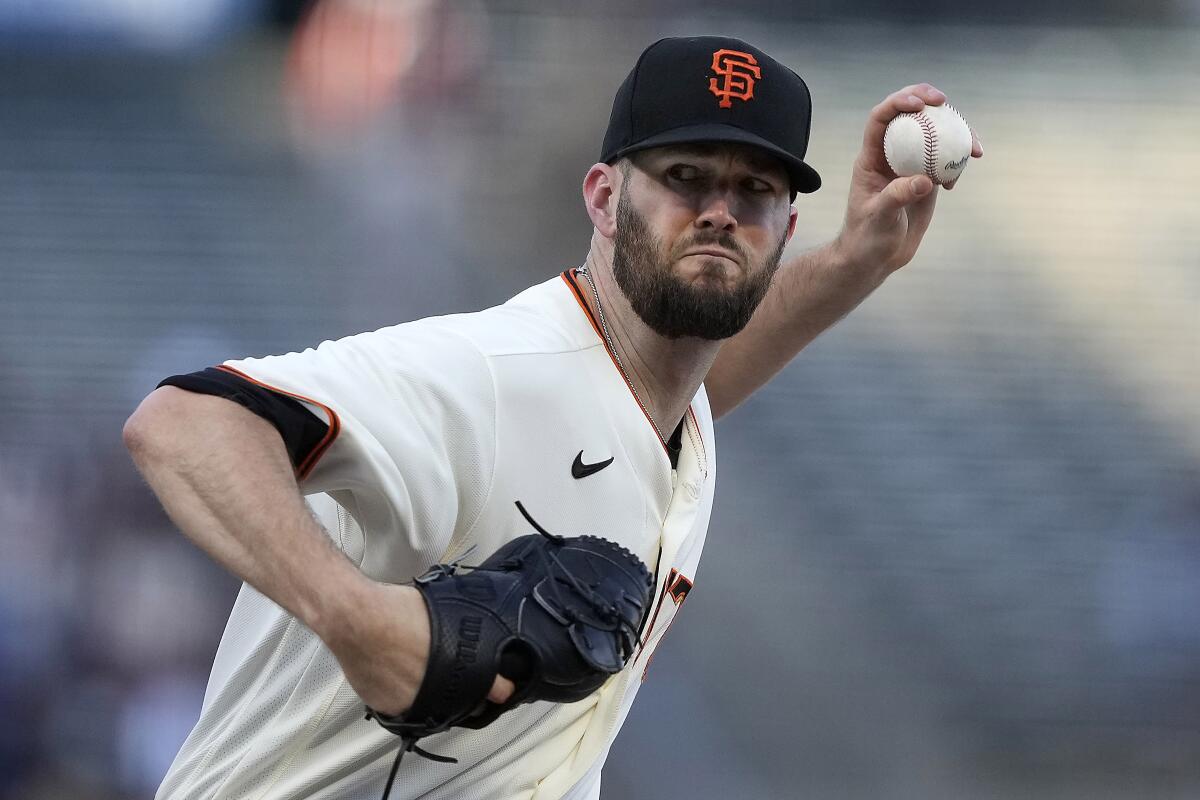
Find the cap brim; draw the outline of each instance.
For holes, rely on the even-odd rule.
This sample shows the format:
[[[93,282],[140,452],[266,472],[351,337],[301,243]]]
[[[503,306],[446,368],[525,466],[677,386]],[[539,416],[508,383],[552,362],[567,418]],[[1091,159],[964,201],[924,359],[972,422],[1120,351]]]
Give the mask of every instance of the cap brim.
[[[666,145],[711,142],[731,142],[745,144],[757,147],[780,159],[784,163],[793,190],[800,193],[813,193],[821,187],[821,179],[818,173],[802,160],[762,138],[745,130],[732,125],[708,123],[699,125],[685,126],[660,133],[617,151],[606,161],[610,162],[634,152]]]

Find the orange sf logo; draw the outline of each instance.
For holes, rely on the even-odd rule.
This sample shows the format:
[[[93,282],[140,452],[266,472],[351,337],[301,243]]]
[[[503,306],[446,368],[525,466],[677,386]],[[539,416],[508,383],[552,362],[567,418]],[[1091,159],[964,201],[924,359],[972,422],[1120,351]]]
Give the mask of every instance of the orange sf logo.
[[[721,49],[713,53],[712,70],[724,78],[723,83],[719,88],[717,78],[709,78],[709,91],[720,99],[719,107],[728,108],[732,106],[732,98],[748,101],[753,98],[755,81],[761,78],[761,69],[753,55],[739,51]]]

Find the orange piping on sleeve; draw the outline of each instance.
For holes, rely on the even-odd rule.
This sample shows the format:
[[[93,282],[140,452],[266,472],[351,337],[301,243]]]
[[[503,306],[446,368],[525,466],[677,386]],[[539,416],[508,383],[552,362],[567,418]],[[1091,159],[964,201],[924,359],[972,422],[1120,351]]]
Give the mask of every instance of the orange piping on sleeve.
[[[311,404],[320,408],[325,412],[329,421],[329,426],[326,434],[301,463],[296,468],[296,475],[299,480],[305,479],[339,434],[341,426],[340,419],[336,412],[325,404],[302,395],[284,390],[261,381],[235,368],[224,365],[219,365],[215,368],[224,371],[271,391]]]

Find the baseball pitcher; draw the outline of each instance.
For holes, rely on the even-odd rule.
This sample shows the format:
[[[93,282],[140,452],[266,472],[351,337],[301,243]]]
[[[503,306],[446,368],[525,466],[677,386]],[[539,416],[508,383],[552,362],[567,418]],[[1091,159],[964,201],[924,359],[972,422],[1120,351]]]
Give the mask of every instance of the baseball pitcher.
[[[605,757],[641,685],[646,667],[692,588],[710,517],[716,474],[714,419],[730,411],[913,256],[932,219],[938,188],[928,176],[897,177],[883,156],[884,129],[894,116],[944,104],[946,96],[926,83],[890,94],[870,114],[853,174],[843,229],[829,244],[780,263],[800,213],[793,202],[818,190],[822,179],[805,159],[813,117],[809,89],[799,75],[748,43],[727,37],[668,38],[647,47],[617,91],[598,160],[583,177],[582,204],[595,228],[583,263],[529,288],[502,305],[474,313],[417,320],[283,355],[237,360],[163,381],[125,424],[125,441],[139,469],[183,533],[244,582],[216,656],[199,720],[159,789],[158,800],[408,798],[597,800]]]

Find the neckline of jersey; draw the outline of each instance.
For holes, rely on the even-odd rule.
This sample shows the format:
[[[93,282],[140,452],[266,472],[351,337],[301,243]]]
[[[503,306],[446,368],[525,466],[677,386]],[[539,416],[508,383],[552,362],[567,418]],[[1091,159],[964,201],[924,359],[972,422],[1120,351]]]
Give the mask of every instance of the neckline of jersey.
[[[587,302],[586,295],[578,282],[577,274],[578,268],[574,267],[561,272],[561,278],[570,290],[585,315],[600,343],[604,348],[618,374],[624,382],[633,400],[645,418],[653,434],[670,459],[670,449],[668,444],[659,433],[645,409],[637,399],[637,395],[627,375],[620,369],[616,356],[609,347],[595,314]],[[673,431],[686,424],[687,416],[693,412],[690,403],[687,412]]]

